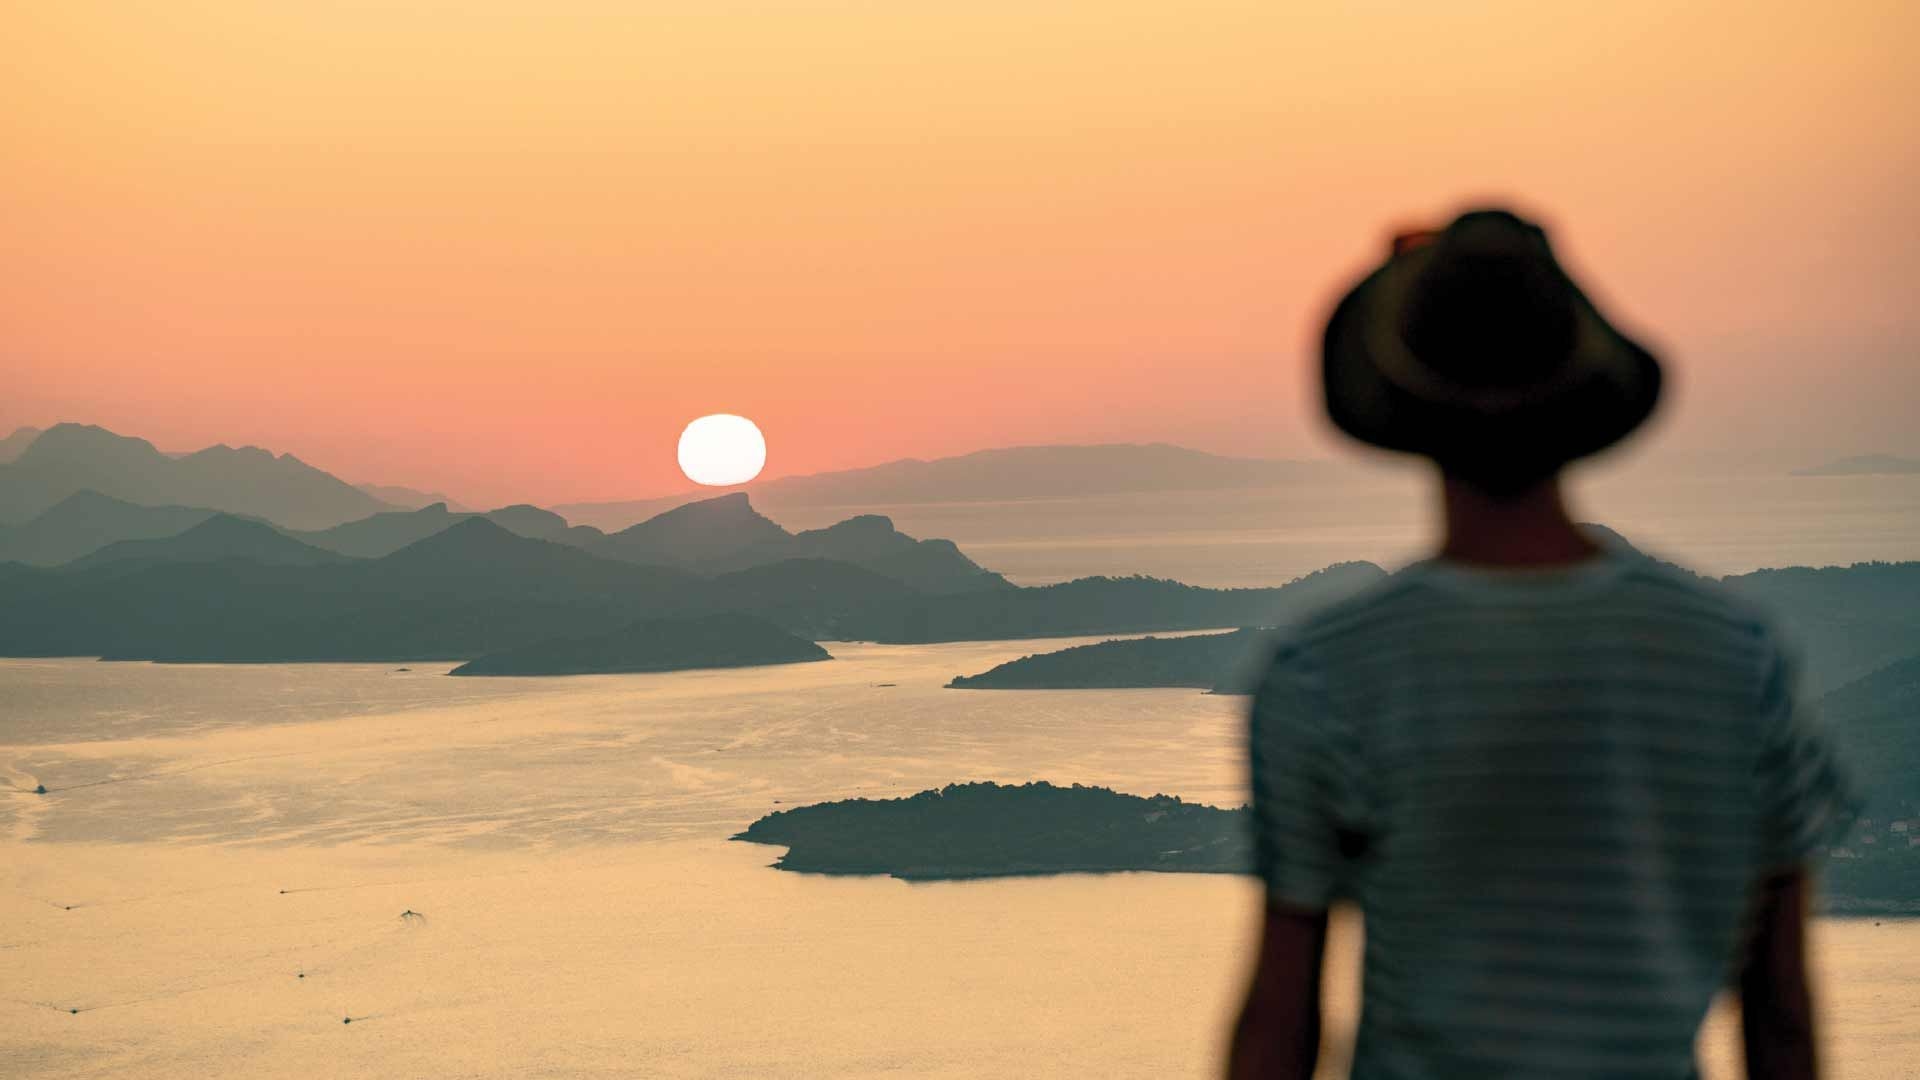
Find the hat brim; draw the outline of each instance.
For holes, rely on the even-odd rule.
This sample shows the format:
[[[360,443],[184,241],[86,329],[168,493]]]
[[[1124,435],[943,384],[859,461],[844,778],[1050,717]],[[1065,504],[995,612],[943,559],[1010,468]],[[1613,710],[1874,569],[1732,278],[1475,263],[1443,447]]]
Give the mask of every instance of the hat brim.
[[[1576,344],[1563,371],[1551,384],[1517,393],[1483,395],[1446,393],[1431,386],[1409,385],[1401,333],[1408,282],[1426,252],[1416,251],[1395,256],[1352,289],[1337,306],[1326,327],[1321,358],[1326,407],[1335,426],[1357,440],[1383,449],[1424,455],[1447,465],[1504,471],[1547,471],[1610,447],[1640,426],[1654,410],[1662,387],[1662,369],[1653,355],[1610,325],[1583,295],[1576,294]]]

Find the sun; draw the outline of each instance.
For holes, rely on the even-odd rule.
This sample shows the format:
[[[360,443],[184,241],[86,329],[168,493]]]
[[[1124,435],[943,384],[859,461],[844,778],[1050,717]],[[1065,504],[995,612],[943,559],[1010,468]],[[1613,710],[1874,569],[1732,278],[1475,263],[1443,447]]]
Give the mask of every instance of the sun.
[[[695,483],[711,486],[741,485],[753,479],[761,472],[766,460],[766,442],[760,430],[750,419],[730,414],[714,414],[697,418],[688,424],[681,434],[678,445],[678,462],[684,474]]]

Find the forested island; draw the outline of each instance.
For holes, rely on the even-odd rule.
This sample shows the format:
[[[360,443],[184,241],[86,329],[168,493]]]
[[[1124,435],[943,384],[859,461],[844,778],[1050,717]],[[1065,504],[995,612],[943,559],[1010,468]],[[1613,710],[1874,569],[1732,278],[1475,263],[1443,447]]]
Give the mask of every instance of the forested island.
[[[1244,808],[1222,809],[1163,795],[1145,797],[1075,784],[1068,788],[1038,781],[1015,786],[986,782],[949,785],[900,799],[835,801],[778,811],[760,819],[731,839],[786,846],[789,850],[772,865],[782,870],[847,875],[884,874],[907,880],[942,880],[1080,872],[1135,871],[1245,873],[1251,869],[1250,814]]]
[[[544,676],[601,673],[637,673],[771,665],[831,660],[830,654],[817,644],[791,634],[762,619],[734,612],[696,618],[644,620],[609,634],[556,639],[482,656],[449,672],[457,676]]]

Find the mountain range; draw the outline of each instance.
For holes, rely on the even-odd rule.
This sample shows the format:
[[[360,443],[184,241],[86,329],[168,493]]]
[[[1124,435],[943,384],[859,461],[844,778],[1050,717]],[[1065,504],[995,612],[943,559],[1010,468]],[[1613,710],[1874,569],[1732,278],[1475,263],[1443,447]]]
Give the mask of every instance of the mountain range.
[[[967,591],[933,591],[846,560],[801,556],[712,572],[614,559],[568,544],[517,535],[484,516],[462,518],[440,532],[375,559],[345,557],[246,519],[216,514],[173,538],[124,542],[68,566],[45,568],[0,563],[0,656],[80,655],[174,661],[245,661],[469,659],[548,641],[610,634],[643,620],[737,613],[751,614],[802,638],[917,642],[1262,625],[1298,604],[1298,588],[1211,590],[1151,579],[1092,578],[1041,588],[1015,588],[964,561],[943,571],[986,576]],[[899,536],[872,547],[838,547],[852,558],[903,550],[959,551]],[[759,519],[743,497],[723,501],[724,522]],[[1357,586],[1382,572],[1360,564],[1343,572]],[[862,523],[845,532],[864,542],[880,528]],[[805,534],[769,533],[802,545],[824,543]]]
[[[391,508],[371,495],[289,454],[275,455],[260,448],[219,445],[176,457],[161,452],[146,440],[118,435],[97,426],[62,423],[36,435],[16,459],[0,466],[0,524],[20,524],[34,518],[83,490],[142,505],[196,507],[265,518],[279,525],[299,529],[323,528]]]

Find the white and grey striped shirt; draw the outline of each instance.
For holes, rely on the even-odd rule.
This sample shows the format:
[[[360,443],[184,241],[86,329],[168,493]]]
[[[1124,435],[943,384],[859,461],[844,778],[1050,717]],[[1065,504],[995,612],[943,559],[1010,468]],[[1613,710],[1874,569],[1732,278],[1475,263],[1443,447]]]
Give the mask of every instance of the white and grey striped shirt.
[[[1627,550],[1612,550],[1572,568],[1491,572],[1432,560],[1299,625],[1283,642],[1254,702],[1250,738],[1260,867],[1272,901],[1316,910],[1343,896],[1359,904],[1365,920],[1364,998],[1354,1077],[1691,1077],[1693,1038],[1715,992],[1729,981],[1753,884],[1766,871],[1812,858],[1851,814],[1830,740],[1798,700],[1792,664],[1765,620],[1713,586]]]

